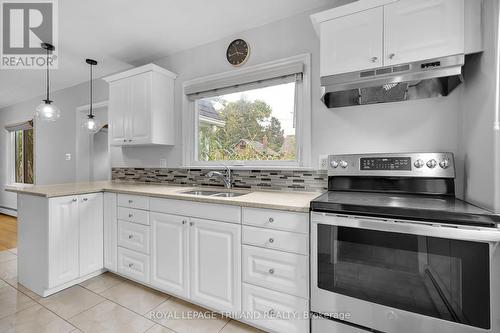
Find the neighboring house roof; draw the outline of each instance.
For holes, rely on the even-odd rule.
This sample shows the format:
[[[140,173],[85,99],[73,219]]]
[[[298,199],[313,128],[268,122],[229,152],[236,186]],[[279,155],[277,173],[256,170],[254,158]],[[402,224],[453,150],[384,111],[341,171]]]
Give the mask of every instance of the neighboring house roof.
[[[224,126],[225,122],[221,119],[220,115],[209,100],[203,100],[203,99],[198,101],[198,106],[199,118],[200,122],[207,124],[209,124],[219,126]]]
[[[241,139],[235,146],[235,148],[240,148],[244,149],[248,146],[250,147],[257,152],[262,154],[273,155],[278,155],[278,153],[272,149],[268,147],[265,147],[263,143],[256,141],[249,140],[245,139]]]

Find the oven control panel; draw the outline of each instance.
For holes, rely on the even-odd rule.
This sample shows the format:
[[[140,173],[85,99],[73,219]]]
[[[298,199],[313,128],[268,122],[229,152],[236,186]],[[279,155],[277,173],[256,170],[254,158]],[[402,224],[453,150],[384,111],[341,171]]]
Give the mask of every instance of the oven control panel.
[[[454,157],[452,153],[404,153],[400,154],[366,154],[344,155],[329,155],[329,176],[395,176],[418,177],[455,178],[455,174]]]

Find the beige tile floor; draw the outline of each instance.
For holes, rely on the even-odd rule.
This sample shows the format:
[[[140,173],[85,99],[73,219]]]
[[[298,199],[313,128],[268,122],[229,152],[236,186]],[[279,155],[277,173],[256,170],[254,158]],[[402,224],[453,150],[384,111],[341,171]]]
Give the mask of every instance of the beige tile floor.
[[[184,301],[137,284],[110,273],[104,274],[45,298],[40,297],[17,283],[17,250],[0,251],[0,333],[24,333],[107,332],[126,333],[130,332],[165,333],[254,333],[263,332],[236,321],[218,316],[202,319],[198,316],[189,319],[181,318],[187,311],[208,311]],[[176,318],[159,319],[150,317],[151,311],[174,314]]]

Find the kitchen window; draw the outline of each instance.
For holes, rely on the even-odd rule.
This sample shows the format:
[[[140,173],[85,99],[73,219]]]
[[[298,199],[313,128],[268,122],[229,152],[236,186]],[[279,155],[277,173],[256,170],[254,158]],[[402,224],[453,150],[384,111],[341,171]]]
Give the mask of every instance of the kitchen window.
[[[186,166],[220,165],[239,166],[288,166],[293,167],[310,166],[310,129],[309,56],[300,56],[275,62],[188,82],[184,87],[187,98],[186,132],[189,133],[184,156]]]
[[[9,133],[10,139],[10,149],[9,154],[11,158],[10,161],[10,178],[12,183],[30,184],[34,184],[34,138],[33,121],[28,121],[7,126],[6,129]]]

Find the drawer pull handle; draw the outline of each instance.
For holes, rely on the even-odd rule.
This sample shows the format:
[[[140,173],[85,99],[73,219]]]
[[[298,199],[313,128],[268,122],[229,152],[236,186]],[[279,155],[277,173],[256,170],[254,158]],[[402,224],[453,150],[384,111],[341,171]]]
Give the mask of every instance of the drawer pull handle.
[[[272,268],[270,269],[269,270],[269,274],[272,274],[270,275],[274,274],[275,270]]]
[[[190,222],[190,226],[194,226],[194,222]]]
[[[269,238],[269,243],[274,243],[274,238]]]
[[[129,263],[128,266],[130,268],[132,268],[134,264],[133,263]]]
[[[183,220],[182,223],[184,225],[188,222],[185,220]]]
[[[128,200],[129,204],[132,204],[133,202],[133,200],[129,200],[131,199]]]
[[[133,235],[129,235],[128,238],[131,239],[133,238]]]
[[[77,202],[77,199],[75,198],[71,200],[73,201],[71,202]]]
[[[83,201],[88,201],[88,198],[83,198]]]
[[[271,217],[268,219],[269,223],[273,223],[274,222],[274,218]]]
[[[131,214],[130,212],[128,215],[129,218],[132,218],[133,216],[132,212]]]

